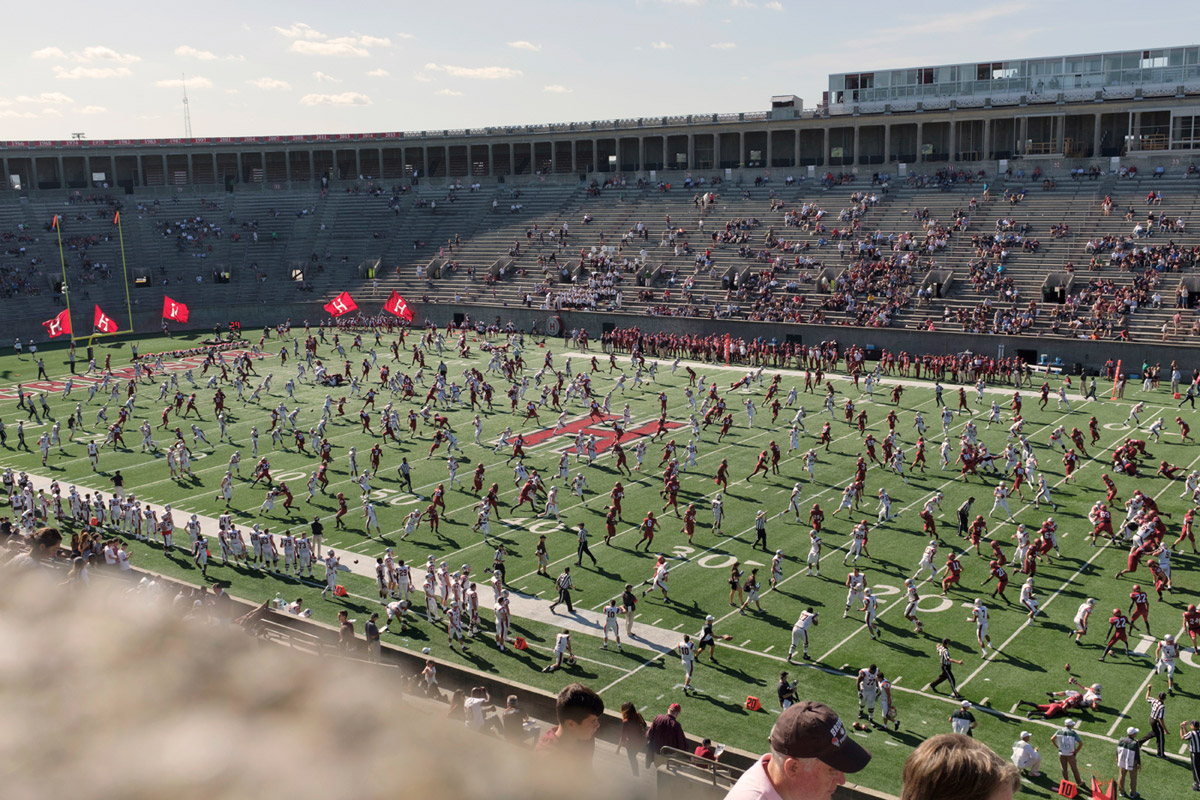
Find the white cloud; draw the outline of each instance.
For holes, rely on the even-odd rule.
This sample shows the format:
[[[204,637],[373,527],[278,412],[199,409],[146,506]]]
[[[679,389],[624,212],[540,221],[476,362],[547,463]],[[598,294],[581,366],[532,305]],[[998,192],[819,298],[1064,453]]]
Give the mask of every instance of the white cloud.
[[[416,37],[412,34],[404,32],[394,33],[393,35],[400,39],[412,39]]]
[[[463,92],[446,88],[443,88],[434,93],[439,95],[455,97],[459,96],[463,96]]]
[[[748,0],[730,0],[730,6],[735,8],[752,9],[757,8],[757,4]]]
[[[322,72],[318,71],[313,73],[313,77],[320,82],[325,82],[338,83],[342,82],[341,80]]]
[[[537,52],[542,49],[541,45],[534,44],[530,42],[522,40],[517,41],[512,41],[507,43],[508,47],[516,49],[529,50],[527,51]]]
[[[372,101],[367,95],[357,92],[346,92],[338,94],[306,94],[300,100],[301,105],[314,106],[323,105],[346,106],[362,106],[371,105]]]
[[[50,116],[61,117],[63,113],[59,110],[51,107],[47,107],[42,109],[41,114],[44,116]]]
[[[543,92],[562,94],[571,93],[573,90],[566,87],[560,84],[544,85]]]
[[[78,63],[87,63],[108,61],[120,64],[130,64],[142,60],[139,56],[125,53],[121,53],[104,46],[89,46],[80,51],[73,51],[67,53],[57,47],[50,46],[32,52],[32,57],[36,59],[44,59],[51,58],[72,60]]]
[[[296,40],[289,49],[293,52],[306,55],[365,57],[370,55],[369,51],[358,44],[357,40],[346,37],[342,37],[325,41]]]
[[[94,105],[87,105],[80,109],[78,113],[87,115],[107,113],[108,109],[102,106]]]
[[[17,111],[9,109],[0,110],[0,118],[29,119],[37,118],[37,114],[27,111]]]
[[[302,23],[295,23],[288,28],[282,28],[274,25],[274,30],[284,36],[289,38],[320,39],[326,38],[325,35],[317,31],[306,24]]]
[[[442,71],[454,77],[491,80],[510,79],[523,76],[523,71],[515,69],[495,66],[472,68],[450,65],[439,65],[435,63],[427,63],[424,69],[431,71]]]
[[[291,85],[285,81],[268,77],[263,77],[258,79],[247,80],[246,83],[257,87],[264,90],[282,90],[286,91],[291,89]]]
[[[687,5],[696,6],[703,5],[704,0],[663,0],[664,3],[669,4]]]
[[[72,51],[69,56],[79,62],[84,63],[96,61],[110,61],[123,64],[135,63],[142,59],[138,56],[131,54],[123,54],[103,46],[88,46],[82,52]]]
[[[69,70],[61,66],[54,66],[55,77],[59,79],[101,79],[117,77],[126,77],[132,74],[131,70],[126,67],[74,67]]]
[[[181,45],[174,50],[175,56],[192,57],[204,61],[216,60],[218,57],[213,53],[209,51],[205,51],[186,45]]]
[[[660,50],[672,49],[673,45],[665,41],[657,41],[651,43],[651,48]]]
[[[730,50],[736,48],[736,43],[730,42],[718,42],[711,45],[712,49],[725,50]]]
[[[385,69],[381,68],[377,68],[366,73],[369,77],[387,77],[390,73]]]
[[[783,5],[777,0],[771,0],[771,2],[766,3],[764,7],[769,10],[776,11],[783,11],[784,9]]]
[[[368,35],[365,35],[358,37],[358,43],[365,47],[390,47],[392,44],[391,40],[385,37],[376,37]]]
[[[28,96],[22,95],[15,98],[17,103],[52,104],[71,104],[75,102],[74,99],[59,92],[43,92],[35,96]]]
[[[210,88],[214,85],[211,80],[205,77],[190,77],[186,79],[166,79],[156,81],[154,85],[159,88]]]

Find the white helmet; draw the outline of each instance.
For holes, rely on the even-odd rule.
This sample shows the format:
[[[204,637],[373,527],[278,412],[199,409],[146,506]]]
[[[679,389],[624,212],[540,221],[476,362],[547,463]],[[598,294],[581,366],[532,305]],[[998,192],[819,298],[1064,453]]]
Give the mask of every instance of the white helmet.
[[[983,606],[983,602],[981,598],[976,598],[974,601],[974,606],[977,607],[981,607]]]
[[[1024,585],[1028,586],[1032,586],[1035,580],[1031,577],[1026,580]]]
[[[710,614],[706,616],[706,622],[714,622],[715,620],[714,616]]]
[[[936,539],[931,539],[929,543],[931,547],[932,546],[937,546],[938,542]]]
[[[1165,638],[1166,643],[1167,642],[1173,642],[1175,637],[1171,634],[1167,634]]]

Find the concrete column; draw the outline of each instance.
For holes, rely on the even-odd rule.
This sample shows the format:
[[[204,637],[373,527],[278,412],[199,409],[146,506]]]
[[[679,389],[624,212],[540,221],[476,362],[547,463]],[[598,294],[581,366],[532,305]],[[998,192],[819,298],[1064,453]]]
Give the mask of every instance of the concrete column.
[[[382,182],[384,169],[383,164],[383,147],[379,147],[377,150],[377,154],[378,174],[374,176],[378,180]]]
[[[236,167],[237,173],[235,177],[235,183],[241,183],[244,179],[242,153],[240,149],[236,153]]]
[[[887,164],[891,162],[891,124],[885,124],[884,127],[883,150],[883,156],[884,164]]]
[[[857,123],[853,129],[853,148],[854,154],[852,163],[855,165],[861,164],[860,151],[860,127]]]
[[[61,189],[66,189],[67,185],[65,173],[65,168],[64,157],[58,154],[57,159],[58,178]]]
[[[315,156],[314,151],[310,149],[308,152],[309,178],[310,182],[313,182],[319,184],[318,176],[315,175]]]
[[[951,119],[948,123],[948,163],[953,164],[956,160],[957,133],[955,120]]]
[[[646,171],[646,158],[645,135],[639,135],[638,140],[638,162],[637,167],[638,171]]]
[[[694,134],[690,133],[687,136],[687,167],[688,171],[695,171],[695,157]]]
[[[596,174],[599,170],[598,139],[592,139],[592,172]]]
[[[985,161],[990,160],[991,155],[990,144],[992,120],[984,117],[983,122],[982,149],[981,160]]]
[[[1142,112],[1136,110],[1133,114],[1133,120],[1131,128],[1131,132],[1136,149],[1139,150],[1143,149],[1140,141],[1141,131],[1141,120]]]
[[[745,133],[743,131],[738,133],[739,139],[739,151],[737,165],[740,168],[745,168],[746,161],[745,142]]]
[[[769,128],[766,133],[767,138],[766,143],[765,157],[766,161],[766,168],[769,169],[773,167],[773,145],[772,141],[773,133]]]
[[[1020,117],[1018,151],[1022,155],[1026,155],[1026,152],[1028,140],[1028,117]]]
[[[820,164],[827,167],[830,162],[830,132],[828,126],[822,129],[823,143],[822,155]]]
[[[550,143],[551,151],[551,161],[550,174],[557,174],[557,151],[555,142],[552,139]]]
[[[219,177],[217,173],[217,160],[216,153],[214,152],[210,154],[212,171],[212,181],[214,185],[217,185],[219,181]],[[90,171],[88,171],[87,176],[90,180]]]
[[[428,147],[422,145],[421,149],[422,153],[422,165],[420,178],[424,179],[429,177],[430,172],[429,168],[428,153]]]
[[[799,169],[801,161],[801,149],[800,145],[801,131],[800,129],[794,129],[794,157],[793,161],[795,168]]]
[[[361,152],[361,148],[355,148],[354,152],[355,154],[355,174],[354,179],[356,180],[362,175]]]
[[[917,122],[916,145],[916,163],[923,163],[924,159],[923,154],[923,122]]]
[[[1094,113],[1094,128],[1093,133],[1092,156],[1098,158],[1100,155],[1102,130],[1100,113]]]
[[[1055,137],[1055,153],[1060,154],[1064,154],[1065,146],[1065,127],[1066,115],[1058,115],[1054,117]]]

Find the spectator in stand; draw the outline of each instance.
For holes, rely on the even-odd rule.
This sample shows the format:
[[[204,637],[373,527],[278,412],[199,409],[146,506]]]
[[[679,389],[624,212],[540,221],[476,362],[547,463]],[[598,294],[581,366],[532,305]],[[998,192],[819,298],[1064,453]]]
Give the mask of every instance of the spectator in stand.
[[[544,733],[534,750],[541,751],[554,751],[564,756],[590,765],[594,750],[594,739],[604,712],[604,702],[596,692],[577,682],[563,688],[558,695],[556,706],[557,725]]]
[[[702,741],[695,749],[693,754],[699,765],[704,766],[709,766],[703,761],[714,761],[718,760],[718,754],[717,750],[712,744],[711,739],[706,737]]]
[[[682,710],[680,704],[672,703],[669,707],[667,713],[656,716],[646,733],[647,745],[645,764],[647,768],[651,767],[662,748],[669,747],[686,752],[687,748],[687,740],[678,718]]]
[[[845,783],[845,774],[858,772],[865,768],[871,759],[871,754],[851,738],[836,712],[824,704],[811,701],[804,701],[793,705],[778,717],[769,736],[770,752],[748,769],[726,795],[725,800],[829,800],[837,788]]]
[[[623,747],[628,757],[633,775],[636,777],[640,774],[637,759],[638,752],[645,746],[647,724],[632,702],[627,701],[621,705],[622,723],[622,729],[621,738],[618,744],[618,753]]]
[[[540,728],[519,707],[519,700],[517,695],[509,695],[506,700],[506,707],[501,718],[503,736],[510,742],[522,746],[531,740],[536,743],[540,733]]]
[[[900,800],[1011,800],[1020,786],[1020,774],[1016,767],[1006,762],[987,746],[970,737],[959,734],[940,734],[926,740],[911,753],[903,767]]]
[[[484,707],[492,702],[487,687],[473,687],[470,697],[464,700],[465,727],[478,732],[493,731],[500,732],[500,725],[498,720],[494,715],[490,716],[485,715]]]

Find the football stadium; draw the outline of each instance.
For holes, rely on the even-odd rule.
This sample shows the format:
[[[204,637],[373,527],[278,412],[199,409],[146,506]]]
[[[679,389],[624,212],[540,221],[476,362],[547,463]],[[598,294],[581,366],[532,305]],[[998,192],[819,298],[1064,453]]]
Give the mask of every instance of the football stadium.
[[[914,749],[937,734],[968,732],[1020,771],[1020,797],[1136,795],[1118,755],[1140,753],[1140,792],[1175,798],[1200,787],[1193,517],[1200,508],[1200,451],[1190,430],[1200,392],[1200,46],[828,74],[828,88],[815,103],[790,94],[757,97],[758,111],[457,129],[207,138],[0,140],[0,460],[7,500],[6,552],[21,558],[30,547],[60,582],[140,588],[164,598],[225,596],[254,635],[305,664],[317,657],[354,660],[428,703],[435,717],[482,683],[503,711],[503,696],[518,693],[553,726],[554,696],[582,683],[604,700],[596,762],[626,774],[627,728],[615,712],[627,703],[648,722],[678,703],[686,741],[658,753],[658,792],[723,797],[755,760],[790,705],[819,700],[838,712],[851,739],[872,754],[837,797],[900,796],[903,768]]]

